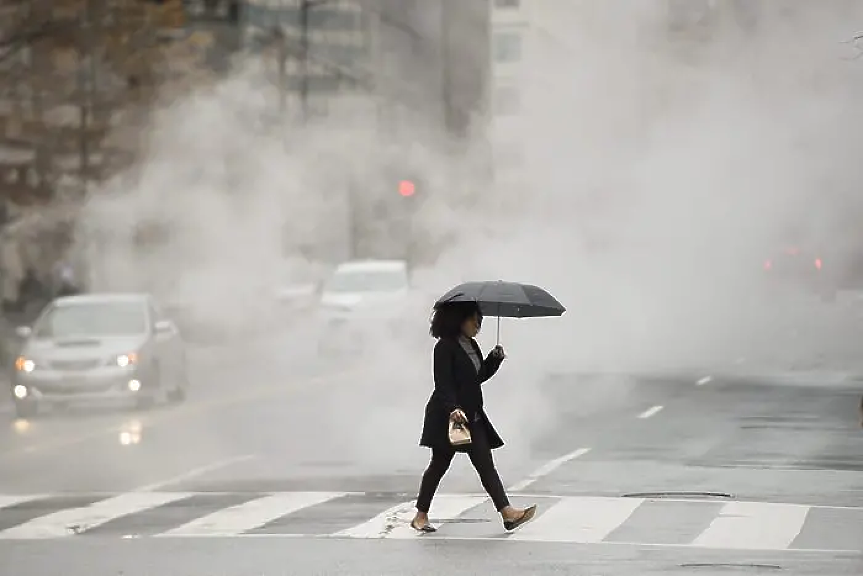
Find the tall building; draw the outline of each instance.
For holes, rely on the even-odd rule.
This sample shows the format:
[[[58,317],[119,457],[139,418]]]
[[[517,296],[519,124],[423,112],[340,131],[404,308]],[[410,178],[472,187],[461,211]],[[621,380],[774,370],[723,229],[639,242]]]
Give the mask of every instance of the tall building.
[[[560,89],[562,67],[574,65],[567,40],[576,28],[573,23],[578,11],[574,0],[572,6],[551,0],[494,0],[491,13],[492,30],[490,47],[492,64],[490,133],[493,150],[493,163],[496,188],[501,191],[501,199],[514,196],[505,191],[530,189],[536,183],[528,180],[530,174],[539,170],[534,161],[545,148],[542,138],[542,131],[537,122],[538,111],[547,106],[545,96]]]
[[[326,114],[329,107],[353,94],[370,95],[379,100],[388,113],[380,120],[389,130],[410,126],[418,121],[443,128],[453,137],[463,137],[470,133],[472,124],[479,121],[486,106],[488,66],[489,0],[258,0],[245,0],[241,9],[243,45],[251,51],[264,50],[282,62],[287,108],[312,117]]]
[[[335,131],[334,138],[349,136],[352,119],[375,131],[378,139],[353,155],[351,162],[363,162],[362,174],[347,176],[348,182],[331,182],[330,189],[352,188],[348,218],[354,218],[351,237],[380,238],[375,247],[352,239],[352,255],[383,256],[382,250],[401,249],[407,237],[429,246],[427,235],[416,223],[421,219],[426,199],[466,200],[478,188],[465,176],[488,168],[481,154],[473,154],[472,145],[486,140],[490,68],[490,0],[245,0],[241,12],[242,41],[248,51],[258,54],[279,88],[282,118],[299,125],[337,117],[339,121],[319,124]],[[417,192],[409,198],[398,194],[401,182],[410,182]]]
[[[637,86],[637,79],[650,75],[636,57],[629,59],[616,55],[614,51],[634,50],[640,54],[659,45],[663,36],[681,52],[692,53],[692,44],[713,38],[718,30],[732,28],[746,32],[757,29],[762,2],[757,0],[557,0],[493,0],[491,13],[492,109],[490,129],[496,187],[502,191],[513,190],[512,194],[501,193],[502,201],[509,198],[517,201],[518,191],[577,181],[576,161],[590,155],[590,150],[574,150],[574,144],[584,144],[579,134],[611,138],[615,129],[619,141],[638,145],[639,125],[650,114],[633,108],[653,106],[658,94],[643,94],[624,104],[620,94]],[[605,131],[589,113],[590,107],[608,107],[619,101],[620,115]],[[597,87],[608,81],[620,83],[609,87],[608,101],[590,101],[586,94],[596,94]],[[618,67],[608,75],[603,75],[604,58]],[[588,90],[579,83],[591,82]],[[575,177],[568,179],[567,168]],[[631,72],[624,72],[630,61]],[[568,155],[572,164],[566,167]]]

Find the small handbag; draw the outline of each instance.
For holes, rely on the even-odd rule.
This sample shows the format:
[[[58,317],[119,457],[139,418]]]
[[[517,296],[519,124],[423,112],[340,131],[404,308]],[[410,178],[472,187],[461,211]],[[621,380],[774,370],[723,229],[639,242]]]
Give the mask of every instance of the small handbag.
[[[450,419],[449,424],[449,431],[448,431],[450,443],[454,446],[458,446],[470,444],[472,440],[470,432],[466,425],[461,423],[456,422],[452,419]]]

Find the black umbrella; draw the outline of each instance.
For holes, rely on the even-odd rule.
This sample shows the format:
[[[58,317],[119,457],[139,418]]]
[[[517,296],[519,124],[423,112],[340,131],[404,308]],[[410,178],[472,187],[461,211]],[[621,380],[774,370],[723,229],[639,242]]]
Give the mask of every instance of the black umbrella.
[[[560,302],[545,290],[534,285],[498,280],[496,281],[468,282],[452,288],[435,303],[435,308],[447,303],[468,302],[477,302],[484,316],[498,317],[497,336],[498,343],[500,332],[500,317],[516,318],[561,316],[567,310]]]

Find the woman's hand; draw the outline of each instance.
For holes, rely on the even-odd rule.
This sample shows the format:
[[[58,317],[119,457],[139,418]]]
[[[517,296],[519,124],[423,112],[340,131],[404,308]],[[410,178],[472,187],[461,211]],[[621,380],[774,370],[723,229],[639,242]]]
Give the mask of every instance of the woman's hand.
[[[460,409],[456,409],[451,412],[450,416],[450,420],[458,424],[467,424],[468,420],[465,413]]]
[[[490,352],[489,356],[497,360],[505,360],[506,356],[505,352],[502,346],[498,344]]]

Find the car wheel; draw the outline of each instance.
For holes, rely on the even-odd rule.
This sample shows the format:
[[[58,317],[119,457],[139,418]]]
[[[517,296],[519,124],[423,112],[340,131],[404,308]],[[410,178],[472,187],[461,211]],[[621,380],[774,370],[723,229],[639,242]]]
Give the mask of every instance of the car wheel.
[[[168,399],[170,403],[174,404],[178,404],[183,402],[186,398],[187,394],[185,388],[181,386],[172,391],[168,392]]]
[[[821,289],[820,294],[820,298],[822,302],[827,303],[835,303],[837,299],[837,292],[834,290]]]
[[[158,365],[153,365],[146,373],[142,380],[142,384],[140,392],[140,397],[136,400],[135,405],[136,409],[141,410],[151,409],[155,404],[158,395],[161,391],[161,373]]]
[[[317,345],[317,356],[320,358],[324,358],[333,355],[335,352],[335,346],[328,340],[320,340]]]
[[[171,404],[181,403],[186,400],[189,383],[188,368],[184,362],[178,380],[174,389],[167,392],[167,399]]]
[[[15,410],[17,418],[33,418],[37,416],[39,412],[39,408],[37,403],[33,401],[19,401],[15,403]]]

